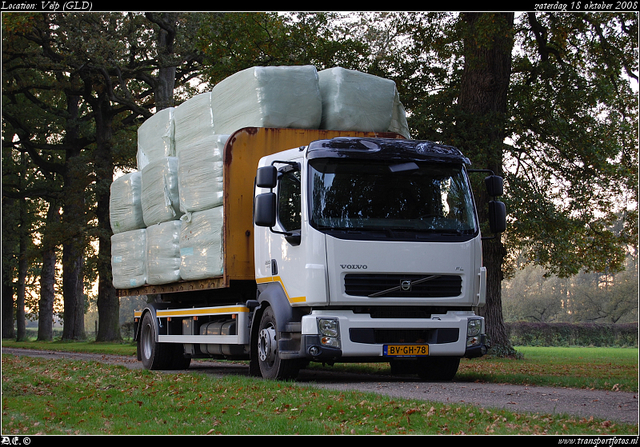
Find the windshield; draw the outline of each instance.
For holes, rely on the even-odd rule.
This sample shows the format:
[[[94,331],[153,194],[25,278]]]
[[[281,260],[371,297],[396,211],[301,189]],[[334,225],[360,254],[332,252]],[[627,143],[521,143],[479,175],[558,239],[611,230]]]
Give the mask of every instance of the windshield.
[[[314,228],[337,235],[348,233],[368,233],[366,237],[380,237],[396,239],[416,239],[447,235],[451,236],[472,235],[476,233],[477,227],[472,196],[465,173],[459,165],[413,162],[406,163],[396,162],[376,163],[351,160],[321,159],[312,161],[310,171],[311,223]]]

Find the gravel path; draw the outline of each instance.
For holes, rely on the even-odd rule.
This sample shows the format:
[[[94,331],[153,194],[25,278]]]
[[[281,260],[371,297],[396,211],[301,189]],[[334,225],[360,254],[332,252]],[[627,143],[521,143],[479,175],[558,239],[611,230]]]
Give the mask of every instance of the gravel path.
[[[511,411],[550,414],[566,414],[583,417],[638,424],[638,393],[546,387],[538,387],[503,384],[458,382],[422,382],[410,377],[384,377],[372,375],[309,370],[302,370],[297,383],[330,389],[373,392],[398,398],[405,398],[436,402],[472,404],[488,409],[492,408],[507,409]],[[142,368],[142,364],[132,357],[96,354],[26,350],[28,349],[2,348],[3,354],[24,355],[55,359],[62,358],[118,364],[131,368]],[[214,375],[248,375],[248,367],[243,364],[209,361],[194,361],[190,367],[191,371]]]

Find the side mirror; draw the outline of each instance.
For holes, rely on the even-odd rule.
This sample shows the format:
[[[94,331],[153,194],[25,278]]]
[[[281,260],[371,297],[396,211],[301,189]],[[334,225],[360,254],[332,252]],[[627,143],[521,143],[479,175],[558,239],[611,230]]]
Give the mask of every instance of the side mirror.
[[[277,170],[275,166],[266,166],[258,169],[256,176],[256,186],[263,188],[275,188],[277,181]]]
[[[504,203],[499,201],[489,201],[489,221],[490,229],[492,233],[497,234],[504,232],[506,229],[506,207]]]
[[[272,228],[276,223],[276,194],[271,192],[257,195],[255,198],[254,213],[254,221],[255,225]]]
[[[485,178],[485,183],[487,190],[488,194],[493,197],[503,196],[503,188],[504,182],[502,177],[495,175],[491,175]]]

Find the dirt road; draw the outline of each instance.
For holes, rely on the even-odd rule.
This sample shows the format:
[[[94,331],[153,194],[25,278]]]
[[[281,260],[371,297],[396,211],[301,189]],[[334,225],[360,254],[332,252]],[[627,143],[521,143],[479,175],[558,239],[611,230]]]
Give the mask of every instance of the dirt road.
[[[422,382],[407,376],[396,377],[324,371],[302,370],[297,381],[300,384],[336,390],[351,390],[377,393],[397,398],[405,398],[436,402],[473,404],[487,409],[496,408],[520,412],[551,414],[566,414],[583,417],[638,424],[638,393],[544,387],[537,387],[502,384],[459,382]],[[3,354],[26,355],[55,359],[62,358],[118,364],[131,368],[142,368],[141,363],[131,357],[96,354],[28,350],[24,349],[2,348]],[[189,370],[212,375],[248,375],[248,367],[243,364],[209,361],[193,361]]]

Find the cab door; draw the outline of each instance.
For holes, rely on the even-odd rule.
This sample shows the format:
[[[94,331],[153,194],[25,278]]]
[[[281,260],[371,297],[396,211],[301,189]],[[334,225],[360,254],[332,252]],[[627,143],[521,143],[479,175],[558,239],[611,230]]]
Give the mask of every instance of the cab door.
[[[306,302],[305,283],[305,247],[302,243],[302,171],[294,165],[287,165],[278,169],[278,179],[276,193],[276,225],[271,233],[271,241],[272,273],[275,280],[280,282],[291,305],[299,304]]]
[[[313,229],[309,224],[307,204],[306,172],[303,163],[266,160],[265,164],[272,163],[277,169],[269,167],[268,185],[263,185],[261,190],[257,191],[254,219],[256,227],[256,279],[259,284],[275,282],[280,284],[291,306],[323,305],[329,301],[327,279],[325,235]],[[279,157],[275,160],[281,160],[285,157]]]

